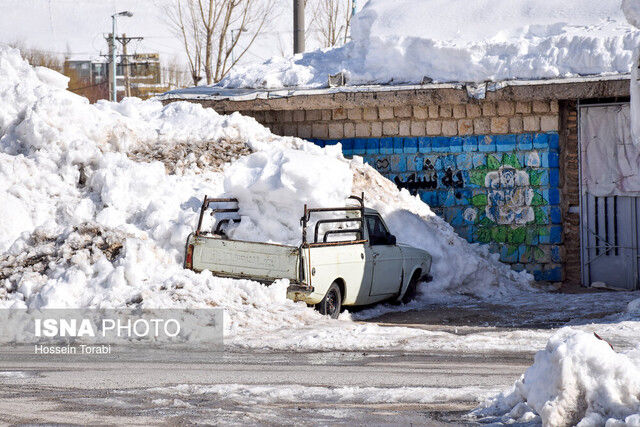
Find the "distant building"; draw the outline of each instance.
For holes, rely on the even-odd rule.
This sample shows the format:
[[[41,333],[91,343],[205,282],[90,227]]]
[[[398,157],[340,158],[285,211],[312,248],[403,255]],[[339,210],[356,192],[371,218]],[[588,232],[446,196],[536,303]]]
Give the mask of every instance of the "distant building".
[[[132,96],[146,99],[172,89],[169,85],[163,82],[163,77],[159,54],[155,53],[142,53],[130,57],[127,64],[118,63],[116,67],[117,91],[118,99],[128,96]],[[92,102],[102,99],[109,99],[110,88],[109,81],[110,63],[106,58],[90,59],[65,59],[64,74],[71,78],[69,89],[88,98]],[[125,69],[128,69],[128,91],[125,79]]]
[[[92,84],[105,82],[107,77],[106,63],[100,62],[96,62],[92,60],[66,60],[64,64],[64,70],[65,74],[75,73],[78,79],[84,82]]]

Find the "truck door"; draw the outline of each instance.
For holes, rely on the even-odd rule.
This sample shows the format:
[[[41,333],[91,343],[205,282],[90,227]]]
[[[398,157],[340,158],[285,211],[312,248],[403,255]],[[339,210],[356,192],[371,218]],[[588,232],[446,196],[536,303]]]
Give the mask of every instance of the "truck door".
[[[370,294],[372,296],[391,295],[397,293],[400,288],[402,272],[402,256],[400,248],[395,245],[395,237],[390,233],[379,215],[365,215],[365,220],[368,232],[369,240],[369,249],[373,265],[373,276]]]

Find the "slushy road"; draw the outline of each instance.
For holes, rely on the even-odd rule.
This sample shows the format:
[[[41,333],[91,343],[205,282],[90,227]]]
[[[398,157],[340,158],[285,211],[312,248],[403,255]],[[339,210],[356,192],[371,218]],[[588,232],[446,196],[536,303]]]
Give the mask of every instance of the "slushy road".
[[[420,354],[341,352],[319,353],[270,353],[224,352],[212,355],[206,362],[189,361],[189,355],[169,355],[166,361],[51,362],[44,358],[4,350],[0,355],[0,421],[7,423],[128,424],[198,423],[331,424],[349,423],[368,424],[414,423],[436,425],[460,424],[466,422],[463,415],[485,397],[509,387],[531,363],[532,354],[502,354],[498,356],[461,354]]]

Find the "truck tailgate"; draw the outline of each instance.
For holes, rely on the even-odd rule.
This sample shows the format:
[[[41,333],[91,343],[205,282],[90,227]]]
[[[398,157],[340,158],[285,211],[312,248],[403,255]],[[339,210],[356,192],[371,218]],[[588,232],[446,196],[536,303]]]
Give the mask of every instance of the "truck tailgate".
[[[253,242],[230,240],[212,237],[197,237],[192,235],[188,240],[188,244],[193,244],[193,269],[197,271],[208,270],[217,275],[271,281],[282,278],[298,281],[299,267],[299,247]]]

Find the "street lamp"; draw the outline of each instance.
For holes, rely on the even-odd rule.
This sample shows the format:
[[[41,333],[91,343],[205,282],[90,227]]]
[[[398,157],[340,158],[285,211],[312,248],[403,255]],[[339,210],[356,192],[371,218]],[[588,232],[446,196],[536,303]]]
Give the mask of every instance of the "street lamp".
[[[241,32],[246,32],[247,30],[246,28],[242,27],[238,29],[232,29],[231,32],[231,52],[232,66],[235,62],[234,47],[235,43]]]
[[[132,12],[128,11],[123,11],[118,13],[111,15],[112,19],[112,42],[111,40],[112,48],[112,101],[117,103],[116,68],[116,18],[120,16],[129,17],[133,16]]]

